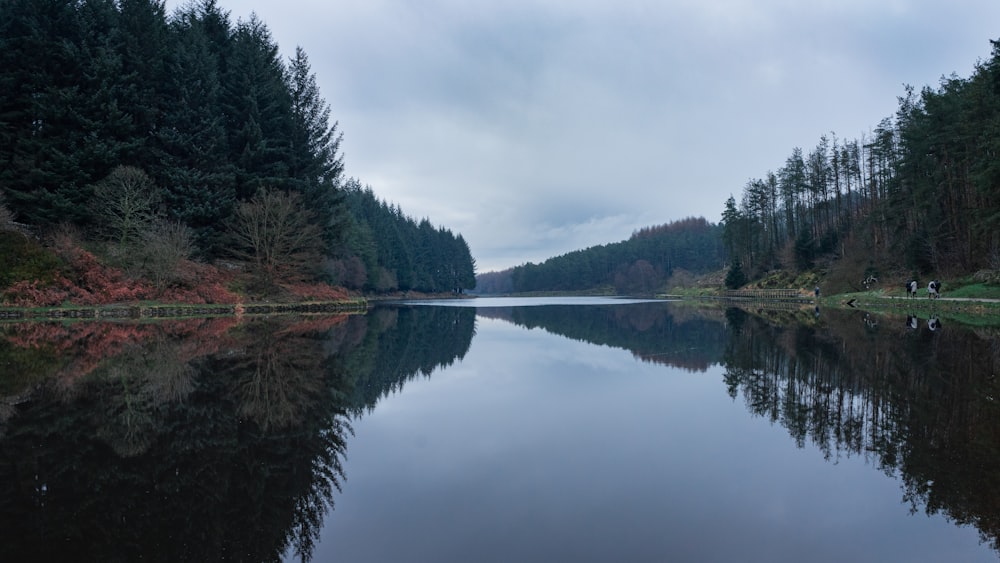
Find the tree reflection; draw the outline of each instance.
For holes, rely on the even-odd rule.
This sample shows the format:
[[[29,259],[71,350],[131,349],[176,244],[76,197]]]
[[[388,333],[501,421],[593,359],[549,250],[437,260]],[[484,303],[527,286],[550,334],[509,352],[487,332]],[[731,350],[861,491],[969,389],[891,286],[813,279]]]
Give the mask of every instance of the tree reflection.
[[[246,328],[246,332],[253,344],[225,368],[222,373],[230,375],[233,395],[238,398],[238,411],[241,417],[251,420],[264,432],[288,428],[302,423],[302,409],[316,400],[323,390],[323,381],[314,376],[323,369],[324,351],[313,335],[295,334],[284,328],[275,320],[266,320]]]
[[[825,311],[818,317],[811,308],[699,310],[657,303],[612,307],[567,307],[561,306],[479,309],[480,315],[597,344],[627,349],[641,359],[699,371],[716,362],[725,363],[724,382],[731,398],[741,398],[749,412],[784,427],[798,447],[814,444],[830,462],[845,456],[861,456],[884,473],[900,478],[912,510],[943,514],[958,525],[976,525],[983,539],[1000,552],[1000,469],[1000,388],[1000,329],[966,329],[950,323],[946,331],[937,316],[882,316],[860,311]]]
[[[380,307],[369,313],[367,320],[371,329],[359,347],[359,352],[351,357],[353,371],[357,377],[349,402],[356,414],[361,414],[373,408],[383,396],[402,391],[406,382],[419,375],[428,376],[437,368],[449,366],[468,352],[475,332],[475,312],[472,308],[454,307],[403,307]]]
[[[0,521],[6,541],[0,543],[0,560],[274,560],[291,553],[310,560],[322,526],[345,476],[343,464],[351,417],[362,416],[382,398],[466,355],[475,333],[476,309],[457,307],[380,307],[363,316],[258,319],[207,319],[158,323],[36,323],[0,326],[0,363],[7,371],[0,380]],[[780,424],[799,447],[812,443],[830,460],[859,455],[903,483],[904,497],[913,510],[944,514],[957,524],[973,524],[994,548],[1000,548],[1000,382],[1000,333],[995,329],[964,329],[954,323],[931,331],[925,319],[873,317],[862,312],[800,311],[700,310],[657,304],[604,307],[542,307],[478,310],[479,314],[599,344],[628,349],[639,359],[701,371],[721,361],[727,391],[753,414]]]
[[[422,314],[412,310],[384,308],[365,316],[252,319],[204,319],[150,323],[23,323],[0,326],[0,364],[9,368],[0,384],[0,527],[5,531],[0,560],[151,560],[155,561],[278,560],[287,554],[310,560],[325,519],[345,478],[343,465],[351,416],[359,415],[412,378],[451,363],[468,351],[474,332],[474,312],[454,310]]]
[[[887,474],[900,477],[911,510],[943,514],[957,524],[977,526],[983,540],[1000,551],[1000,471],[995,469],[1000,459],[1000,410],[995,399],[1000,391],[996,377],[1000,363],[1000,334],[994,329],[967,330],[954,325],[944,332],[936,322],[920,327],[910,318],[886,319],[863,313],[826,312],[822,324],[776,323],[735,309],[727,313],[733,334],[725,355],[725,381],[732,397],[741,396],[750,412],[781,424],[800,447],[808,442],[817,446],[828,459],[846,455],[861,455]]]
[[[49,372],[28,378],[33,384],[16,392],[0,446],[0,522],[7,540],[0,545],[1,560],[277,560],[289,549],[308,559],[344,475],[342,463],[350,427],[343,401],[349,384],[338,360],[325,352],[326,343],[351,326],[341,318],[321,326],[285,321],[251,321],[241,325],[205,320],[148,325],[80,326],[68,330],[55,326],[24,326],[10,330],[4,345],[23,356],[34,349],[64,349],[71,358],[45,364]],[[71,347],[61,340],[46,342],[45,333],[65,338],[86,334]],[[108,353],[103,359],[81,348],[88,341]],[[89,358],[86,367],[69,367],[73,356]]]
[[[120,457],[129,457],[142,454],[148,449],[155,434],[156,412],[167,404],[181,401],[195,389],[192,379],[194,372],[190,365],[180,360],[176,346],[163,339],[158,339],[146,346],[132,345],[113,362],[104,367],[94,376],[95,396],[106,416],[102,417],[96,429],[97,436],[110,445]]]
[[[538,328],[576,340],[625,349],[643,361],[678,367],[692,371],[703,372],[711,365],[718,362],[726,345],[727,333],[721,312],[674,306],[667,303],[641,303],[632,305],[572,306],[561,305],[522,307],[480,308],[477,314],[484,317],[502,320],[528,328]]]

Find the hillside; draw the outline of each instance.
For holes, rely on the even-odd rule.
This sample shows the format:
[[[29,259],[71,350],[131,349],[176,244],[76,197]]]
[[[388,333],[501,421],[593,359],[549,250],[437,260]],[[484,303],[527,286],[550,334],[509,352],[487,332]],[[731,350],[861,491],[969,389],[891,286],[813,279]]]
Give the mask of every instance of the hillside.
[[[683,220],[636,231],[629,239],[615,243],[596,246],[551,258],[539,264],[528,263],[505,271],[485,273],[477,276],[476,292],[487,294],[520,293],[552,291],[575,292],[599,290],[624,294],[650,294],[671,283],[680,283],[681,279],[707,273],[722,268],[724,260],[720,227],[702,218],[689,218]]]
[[[814,269],[821,273],[828,293],[862,290],[864,281],[894,287],[908,279],[961,278],[978,274],[981,279],[995,280],[1000,269],[1000,166],[996,157],[1000,139],[995,133],[1000,125],[1000,43],[994,42],[991,59],[979,62],[970,78],[944,77],[937,88],[905,88],[894,117],[883,119],[872,132],[857,139],[839,139],[834,135],[823,135],[815,148],[805,153],[797,147],[778,170],[747,182],[739,199],[731,197],[723,208],[723,236],[731,270],[740,269],[751,282],[777,269],[795,272]]]
[[[322,295],[403,290],[460,292],[473,286],[474,262],[463,238],[425,219],[418,224],[395,207],[389,216],[367,213],[345,181],[340,131],[319,91],[307,54],[300,48],[283,58],[266,24],[253,15],[236,21],[213,0],[195,0],[167,16],[163,2],[0,2],[0,181],[0,235],[3,246],[0,303],[78,302],[147,299],[232,300],[234,294],[264,298],[295,297],[294,288],[327,286]],[[390,261],[389,249],[407,252],[404,263]],[[400,233],[395,241],[381,237],[385,232]]]

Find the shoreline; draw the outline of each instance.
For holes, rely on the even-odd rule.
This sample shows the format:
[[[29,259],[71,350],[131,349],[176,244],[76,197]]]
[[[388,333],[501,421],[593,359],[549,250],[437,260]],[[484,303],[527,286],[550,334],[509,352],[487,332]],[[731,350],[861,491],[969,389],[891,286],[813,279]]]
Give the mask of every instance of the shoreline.
[[[404,296],[398,295],[372,296],[333,301],[288,302],[282,303],[254,302],[230,304],[147,304],[125,303],[85,306],[81,305],[70,305],[47,307],[14,307],[0,306],[0,321],[89,320],[163,319],[284,314],[365,314],[373,304],[404,299],[426,299],[443,297],[424,294]],[[803,307],[811,306],[902,313],[919,311],[937,313],[949,313],[993,320],[1000,325],[1000,299],[992,298],[942,297],[933,299],[850,293],[814,298],[803,293],[789,298],[756,298],[718,294],[685,295],[681,294],[662,294],[654,298],[705,305],[729,302],[742,304],[755,303],[766,307],[766,304]],[[467,294],[450,298],[475,298],[481,295]]]
[[[85,306],[72,305],[53,307],[0,307],[0,321],[79,320],[167,319],[231,316],[247,316],[281,314],[361,314],[367,312],[370,302],[364,298],[346,300],[281,303],[258,302],[229,304],[116,304]]]

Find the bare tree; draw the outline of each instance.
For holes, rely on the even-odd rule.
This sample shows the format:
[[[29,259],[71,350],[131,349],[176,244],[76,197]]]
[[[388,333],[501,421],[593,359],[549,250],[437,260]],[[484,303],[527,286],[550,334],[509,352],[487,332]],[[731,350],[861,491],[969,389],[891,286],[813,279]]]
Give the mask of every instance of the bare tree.
[[[139,240],[141,233],[146,230],[156,217],[156,209],[160,199],[160,192],[151,178],[141,169],[130,166],[117,166],[105,179],[94,185],[94,193],[93,208],[100,221],[99,227],[107,238],[116,242],[122,249],[131,242]]]
[[[140,254],[141,262],[141,273],[152,281],[159,288],[163,288],[180,277],[180,267],[183,261],[189,258],[194,249],[193,234],[187,226],[177,222],[173,222],[157,219],[141,234],[142,245]]]
[[[13,214],[6,205],[6,200],[3,191],[0,189],[0,231],[15,230],[14,220],[14,216]]]
[[[277,280],[296,281],[308,279],[320,264],[323,247],[322,230],[312,222],[313,214],[302,205],[299,194],[263,188],[249,201],[241,203],[237,206],[231,228],[234,244],[232,251],[238,257],[246,260],[264,289],[272,289]]]

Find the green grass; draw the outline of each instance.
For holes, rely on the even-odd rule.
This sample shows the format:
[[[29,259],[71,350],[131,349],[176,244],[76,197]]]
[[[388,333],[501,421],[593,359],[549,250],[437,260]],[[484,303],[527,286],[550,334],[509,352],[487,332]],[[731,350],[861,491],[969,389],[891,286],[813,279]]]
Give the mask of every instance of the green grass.
[[[981,299],[1000,299],[1000,286],[981,283],[969,283],[971,284],[961,286],[951,290],[947,287],[943,288],[943,296],[947,297]]]

